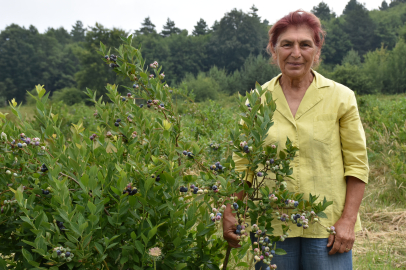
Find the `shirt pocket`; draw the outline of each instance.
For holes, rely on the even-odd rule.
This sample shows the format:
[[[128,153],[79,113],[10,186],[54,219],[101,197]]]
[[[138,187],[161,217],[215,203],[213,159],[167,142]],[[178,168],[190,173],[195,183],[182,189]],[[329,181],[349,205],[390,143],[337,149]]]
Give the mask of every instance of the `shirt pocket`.
[[[332,135],[336,121],[337,116],[335,115],[337,114],[319,114],[321,115],[317,115],[314,119],[313,130],[313,139],[315,140],[326,144],[330,144],[331,142]]]

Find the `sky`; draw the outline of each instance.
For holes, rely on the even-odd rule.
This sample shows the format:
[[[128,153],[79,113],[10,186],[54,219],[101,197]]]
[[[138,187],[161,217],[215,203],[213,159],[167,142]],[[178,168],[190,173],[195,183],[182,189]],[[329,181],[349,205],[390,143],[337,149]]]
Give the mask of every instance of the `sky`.
[[[228,12],[235,8],[248,12],[253,4],[258,8],[258,14],[262,19],[266,19],[272,24],[291,11],[302,9],[308,12],[322,0],[269,0],[265,1],[219,0],[206,0],[202,1],[184,0],[173,0],[169,1],[157,0],[149,1],[129,0],[34,0],[0,0],[2,11],[0,18],[0,30],[13,23],[27,27],[33,25],[43,34],[49,27],[56,28],[63,27],[69,31],[78,19],[86,26],[92,26],[97,22],[110,29],[114,27],[132,32],[140,27],[145,18],[149,16],[159,33],[169,17],[179,29],[187,29],[190,35],[198,19],[203,18],[210,27],[215,20],[219,20]],[[341,14],[348,0],[324,0],[337,15]],[[378,9],[383,0],[370,0],[362,1],[368,10]]]

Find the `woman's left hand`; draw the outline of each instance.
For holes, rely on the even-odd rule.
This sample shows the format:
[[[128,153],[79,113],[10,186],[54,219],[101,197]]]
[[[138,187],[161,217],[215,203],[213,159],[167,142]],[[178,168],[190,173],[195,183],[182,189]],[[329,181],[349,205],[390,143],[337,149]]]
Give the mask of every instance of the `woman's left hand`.
[[[355,242],[354,222],[348,219],[342,217],[334,224],[336,235],[329,235],[327,247],[332,247],[328,255],[332,255],[338,252],[339,253],[349,252],[353,248],[354,240]]]

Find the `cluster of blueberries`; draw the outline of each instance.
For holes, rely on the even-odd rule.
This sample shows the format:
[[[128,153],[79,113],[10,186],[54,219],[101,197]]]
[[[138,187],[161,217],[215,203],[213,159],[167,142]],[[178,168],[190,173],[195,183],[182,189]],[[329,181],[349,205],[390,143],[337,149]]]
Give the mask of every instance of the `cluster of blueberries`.
[[[119,118],[117,119],[116,120],[114,124],[117,128],[120,124],[121,120],[120,118]]]
[[[211,143],[210,146],[212,148],[215,150],[218,150],[219,148],[219,144],[215,143]]]
[[[183,155],[190,157],[194,156],[193,155],[193,153],[191,152],[189,152],[185,150],[183,151]]]
[[[56,221],[56,223],[60,231],[67,229],[65,228],[63,222],[59,221]]]
[[[199,190],[198,186],[197,188],[193,183],[190,187],[192,192],[194,193],[192,194],[197,194]]]
[[[41,189],[42,193],[45,195],[49,195],[50,193],[51,192],[47,189],[43,190],[45,189]]]
[[[151,177],[154,178],[155,178],[156,182],[159,182],[160,180],[160,175],[155,176],[155,174],[152,174]]]
[[[57,257],[61,259],[62,260],[66,260],[67,262],[71,262],[74,256],[75,255],[71,252],[70,248],[57,247],[53,249],[56,253]]]
[[[94,133],[88,138],[93,141],[97,135],[97,134]]]
[[[221,162],[216,162],[215,164],[210,166],[210,169],[216,171],[221,171],[223,170],[223,166],[219,163]]]
[[[130,185],[129,183],[123,191],[123,195],[124,194],[128,193],[130,196],[135,195],[138,191],[136,187],[132,187],[131,182]]]
[[[106,54],[104,58],[107,60],[109,60],[115,63],[110,63],[109,67],[110,66],[111,68],[115,68],[120,66],[116,63],[117,59],[117,56],[113,54],[111,54],[110,57],[107,55]]]

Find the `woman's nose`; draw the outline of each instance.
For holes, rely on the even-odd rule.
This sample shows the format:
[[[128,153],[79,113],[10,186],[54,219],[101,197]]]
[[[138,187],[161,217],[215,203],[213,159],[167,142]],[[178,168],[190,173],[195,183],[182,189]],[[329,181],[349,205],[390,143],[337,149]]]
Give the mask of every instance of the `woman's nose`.
[[[300,58],[301,54],[299,45],[295,45],[292,47],[292,51],[291,56],[295,58]]]

